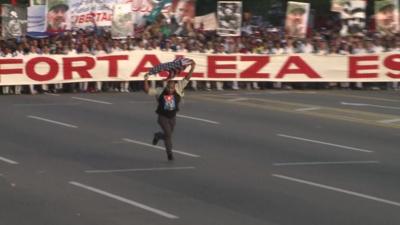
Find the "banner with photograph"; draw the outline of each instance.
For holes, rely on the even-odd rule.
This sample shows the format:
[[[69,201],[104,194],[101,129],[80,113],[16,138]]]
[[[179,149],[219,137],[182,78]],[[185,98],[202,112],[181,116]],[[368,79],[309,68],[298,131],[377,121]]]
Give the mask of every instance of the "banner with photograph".
[[[155,21],[160,13],[162,12],[164,14],[169,12],[171,5],[172,1],[170,0],[152,0],[152,9],[148,15],[146,17],[146,21],[151,24],[151,23],[155,22]]]
[[[152,23],[160,13],[160,12],[164,15],[168,14],[171,8],[171,0],[166,0],[162,1],[158,0],[157,1],[153,0],[124,0],[124,2],[119,1],[118,3],[131,3],[132,5],[133,18],[134,30],[135,34],[137,33],[141,33],[144,29],[147,23]]]
[[[62,32],[71,28],[70,17],[70,13],[69,0],[47,0],[47,21],[46,19],[47,32],[53,33]]]
[[[363,34],[366,24],[366,8],[367,2],[364,0],[348,0],[343,3],[342,10],[340,12],[342,24],[342,28],[340,32],[341,36],[353,35],[357,35],[361,36],[365,35]]]
[[[234,1],[218,1],[217,10],[217,15],[218,25],[217,34],[221,36],[240,36],[241,34],[242,18],[242,2]]]
[[[165,15],[170,26],[171,32],[172,34],[181,35],[186,35],[188,31],[187,32],[187,27],[192,25],[193,24],[195,15],[195,0],[173,0],[172,5],[170,8],[170,10],[166,16],[164,13],[164,17]]]
[[[115,4],[114,7],[113,14],[111,31],[112,37],[117,39],[124,38],[128,37],[133,35],[133,24],[132,15],[131,4]]]
[[[287,9],[285,25],[285,29],[288,36],[295,37],[304,38],[306,35],[310,9],[310,4],[308,3],[296,2],[288,2]]]
[[[1,16],[2,34],[2,38],[5,39],[19,38],[20,37],[26,35],[27,29],[27,11],[25,7],[20,7],[12,5],[4,4],[5,5],[1,5]]]
[[[142,28],[146,25],[146,16],[148,16],[154,7],[154,5],[152,1],[150,0],[132,0],[133,21],[135,28],[136,26],[135,33],[137,29]]]
[[[101,1],[95,0],[70,0],[70,5],[71,25],[72,29],[83,29],[96,26],[98,27],[111,26],[112,15],[113,13],[113,7],[116,0],[105,0]],[[131,8],[131,6],[128,7]]]
[[[384,35],[392,35],[396,34],[399,30],[399,9],[398,0],[375,0],[375,13],[376,31]]]
[[[206,30],[215,30],[218,28],[218,24],[217,19],[215,13],[211,13],[202,16],[198,16],[194,18],[194,25],[195,29]]]
[[[46,6],[44,5],[36,5],[34,6],[28,7],[28,21],[27,32],[30,33],[37,33],[35,32],[41,33],[46,31]]]

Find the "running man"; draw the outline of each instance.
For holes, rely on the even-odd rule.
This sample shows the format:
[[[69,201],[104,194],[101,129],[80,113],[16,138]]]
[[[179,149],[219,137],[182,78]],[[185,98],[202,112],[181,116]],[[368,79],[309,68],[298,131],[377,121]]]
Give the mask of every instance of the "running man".
[[[174,71],[169,71],[170,74],[166,80],[167,84],[165,88],[150,88],[149,79],[148,81],[149,75],[147,74],[145,75],[144,86],[144,91],[148,94],[156,97],[158,104],[156,111],[158,115],[158,122],[163,132],[158,132],[154,134],[152,145],[156,145],[160,139],[164,141],[165,146],[168,160],[172,160],[174,159],[172,151],[172,135],[176,122],[176,114],[179,110],[179,105],[180,101],[184,94],[183,93],[184,89],[188,84],[195,67],[195,63],[192,59],[190,66],[191,66],[190,70],[188,74],[184,79],[177,81],[177,82],[171,79],[177,75],[181,72],[180,70]]]

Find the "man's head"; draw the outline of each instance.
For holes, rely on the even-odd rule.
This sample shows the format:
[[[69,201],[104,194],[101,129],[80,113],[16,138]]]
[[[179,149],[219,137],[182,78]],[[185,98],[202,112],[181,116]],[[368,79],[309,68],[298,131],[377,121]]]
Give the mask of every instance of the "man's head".
[[[288,7],[288,19],[292,21],[293,23],[297,24],[301,24],[303,20],[303,16],[305,15],[306,11],[306,10],[304,7],[304,6],[297,4],[290,4]]]
[[[52,0],[48,1],[48,10],[50,11],[57,10],[61,10],[59,9],[66,11],[70,8],[69,7],[68,3],[64,0]]]
[[[179,22],[183,21],[186,18],[192,18],[194,15],[195,11],[194,6],[194,2],[191,0],[179,0],[176,6],[174,14],[175,19]]]
[[[167,94],[174,94],[175,92],[175,81],[173,80],[168,80],[167,85],[165,89]]]
[[[233,15],[234,11],[234,5],[232,4],[227,4],[225,9],[224,10],[225,15]]]
[[[378,22],[378,23],[382,23],[385,25],[389,25],[394,21],[395,17],[395,6],[393,0],[381,0],[379,1],[375,1],[375,5],[376,15]]]
[[[288,6],[288,10],[289,14],[305,14],[306,11],[303,5],[298,4],[294,3],[295,4],[289,4]]]
[[[397,23],[396,19],[397,15],[395,8],[395,5],[393,0],[378,0],[380,1],[375,1],[376,21],[378,29],[379,30],[387,30],[394,29],[393,25]]]
[[[11,11],[10,14],[11,18],[16,19],[18,18],[18,16],[16,12],[15,11]]]
[[[69,8],[69,7],[65,0],[50,0],[48,3],[48,11],[47,18],[48,28],[56,30],[60,29],[64,29],[64,24],[66,20],[65,15]]]
[[[395,5],[393,0],[379,0],[375,1],[375,7],[377,12],[380,13],[384,13],[393,12],[395,8]]]

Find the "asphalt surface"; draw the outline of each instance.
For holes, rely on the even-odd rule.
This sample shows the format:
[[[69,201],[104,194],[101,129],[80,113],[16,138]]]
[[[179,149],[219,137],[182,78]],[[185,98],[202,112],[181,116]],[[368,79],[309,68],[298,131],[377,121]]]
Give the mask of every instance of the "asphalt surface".
[[[180,114],[174,136],[175,161],[168,162],[161,142],[156,148],[150,145],[153,132],[160,130],[155,120],[155,99],[142,93],[82,94],[0,96],[0,147],[0,225],[150,225],[171,224],[194,225],[353,225],[399,225],[400,219],[400,92],[380,91],[239,91],[235,92],[187,92]]]

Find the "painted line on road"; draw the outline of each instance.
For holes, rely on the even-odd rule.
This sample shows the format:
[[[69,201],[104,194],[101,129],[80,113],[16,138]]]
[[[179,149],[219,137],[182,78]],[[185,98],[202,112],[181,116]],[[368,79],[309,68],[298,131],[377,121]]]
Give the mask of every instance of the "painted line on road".
[[[86,98],[74,97],[70,97],[73,99],[84,101],[89,102],[97,103],[101,104],[105,104],[110,105],[114,103],[112,103],[103,101],[97,100]]]
[[[156,103],[156,101],[128,101],[128,103],[135,103],[133,104],[138,103]]]
[[[78,126],[73,125],[61,122],[48,119],[36,116],[29,115],[26,117],[30,118],[43,121],[59,125],[71,128],[78,128]]]
[[[372,104],[360,103],[355,103],[341,102],[341,105],[355,106],[359,106],[361,107],[366,106],[378,108],[391,109],[393,109],[400,110],[400,107],[388,106],[376,105]]]
[[[344,92],[346,93],[340,94],[342,93],[332,92],[321,91],[317,93],[320,95],[337,96],[341,97],[350,98],[355,98],[369,100],[376,100],[382,102],[400,102],[400,100],[389,99],[385,98],[375,97],[366,96],[351,94]]]
[[[14,164],[15,165],[20,163],[17,162],[4,157],[0,157],[0,161],[2,161],[10,164]]]
[[[226,100],[229,102],[233,102],[244,101],[248,100],[248,98],[235,98],[231,99]]]
[[[304,138],[298,137],[282,134],[278,134],[276,135],[282,137],[292,139],[309,142],[326,145],[331,146],[332,146],[349,150],[357,151],[362,152],[368,153],[372,153],[374,151],[359,148],[346,146],[342,145],[325,142],[317,140],[306,139]]]
[[[165,151],[165,148],[158,146],[157,146],[150,144],[139,141],[134,140],[127,138],[122,138],[123,141],[127,142],[141,145],[154,148],[160,150]],[[201,156],[194,154],[185,152],[176,150],[172,150],[172,152],[183,155],[196,158],[198,158]]]
[[[67,106],[76,105],[80,105],[80,103],[36,103],[38,104],[32,103],[28,103],[24,104],[14,104],[14,106]]]
[[[266,92],[266,93],[274,95],[285,94],[316,94],[316,92],[312,91],[269,91],[271,92]]]
[[[146,205],[126,198],[117,195],[98,189],[94,187],[88,186],[74,181],[70,181],[69,184],[88,190],[107,197],[123,202],[128,204],[142,209],[170,219],[178,219],[179,217],[175,215],[166,212]]]
[[[400,118],[397,118],[395,119],[381,120],[377,122],[387,124],[393,123],[400,122]]]
[[[278,163],[274,163],[273,166],[301,166],[318,165],[337,165],[356,164],[378,164],[381,162],[377,161],[339,161],[335,162],[296,162]]]
[[[400,203],[398,202],[393,201],[381,198],[368,195],[348,190],[331,186],[326,185],[313,182],[301,179],[286,176],[277,174],[272,174],[273,177],[281,178],[282,179],[291,181],[304,184],[311,186],[318,187],[320,188],[338,192],[358,197],[383,203],[400,207]]]
[[[200,121],[213,124],[220,124],[219,122],[206,119],[195,117],[188,116],[186,115],[178,114],[177,117],[189,119]]]
[[[308,111],[312,111],[321,109],[321,107],[309,107],[307,108],[303,108],[295,109],[295,111],[302,112]]]
[[[136,172],[155,171],[159,171],[178,170],[192,170],[196,168],[194,167],[161,167],[157,168],[146,168],[128,169],[124,169],[106,170],[86,170],[85,173],[112,173],[129,172]]]

